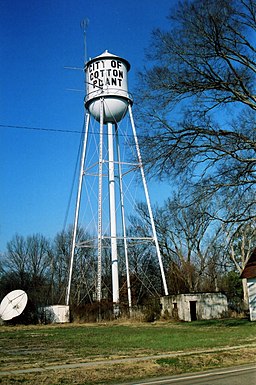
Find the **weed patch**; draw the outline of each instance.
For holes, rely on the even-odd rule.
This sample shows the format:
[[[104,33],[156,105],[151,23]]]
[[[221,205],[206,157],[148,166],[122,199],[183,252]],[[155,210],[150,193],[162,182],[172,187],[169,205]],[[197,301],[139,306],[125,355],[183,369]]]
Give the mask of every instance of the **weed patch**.
[[[157,360],[156,359],[156,363],[162,366],[177,366],[180,362],[179,358],[161,358]]]

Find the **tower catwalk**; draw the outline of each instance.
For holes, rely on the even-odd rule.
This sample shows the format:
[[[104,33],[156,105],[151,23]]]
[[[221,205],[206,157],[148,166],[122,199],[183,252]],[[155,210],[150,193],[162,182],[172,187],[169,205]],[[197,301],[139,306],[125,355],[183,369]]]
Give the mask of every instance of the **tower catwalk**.
[[[94,247],[97,251],[97,270],[96,299],[100,302],[102,298],[102,259],[103,251],[107,244],[110,249],[111,258],[112,298],[115,316],[119,316],[119,260],[118,249],[121,242],[123,248],[126,271],[126,276],[128,303],[130,310],[132,306],[132,299],[129,266],[129,244],[139,242],[150,242],[154,246],[160,269],[164,294],[168,295],[166,280],[156,232],[154,220],[136,131],[132,110],[133,101],[128,91],[127,74],[131,65],[124,59],[105,51],[104,53],[88,61],[85,66],[87,91],[85,102],[86,114],[85,127],[80,166],[80,172],[76,205],[71,253],[69,277],[66,295],[66,305],[69,305],[75,249],[79,247]],[[124,177],[139,171],[143,187],[151,230],[149,235],[140,237],[128,235],[127,228],[126,195],[128,190],[124,188]],[[97,203],[97,220],[96,233],[88,241],[78,242],[77,237],[78,222],[81,203],[83,180],[92,177],[97,178],[97,195],[94,199]],[[125,160],[126,144],[119,132],[119,125],[124,119],[126,115],[129,121],[130,135],[133,139],[133,152],[137,161]],[[94,146],[97,151],[97,161],[88,161],[92,154],[88,147],[89,138],[92,133],[90,126],[92,116],[97,125],[96,132],[98,138]],[[108,196],[108,219],[104,217],[103,212],[106,205],[106,196]],[[106,223],[108,230],[104,230]],[[93,198],[87,196],[87,200]],[[132,190],[133,186],[128,186]]]

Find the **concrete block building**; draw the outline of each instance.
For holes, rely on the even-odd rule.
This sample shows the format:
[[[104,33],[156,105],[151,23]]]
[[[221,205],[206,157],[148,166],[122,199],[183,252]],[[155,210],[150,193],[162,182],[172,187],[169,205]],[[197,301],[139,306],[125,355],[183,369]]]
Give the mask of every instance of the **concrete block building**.
[[[183,294],[173,295],[161,297],[160,301],[162,308],[162,315],[165,315],[167,311],[171,318],[187,321],[203,320],[216,319],[221,318],[227,315],[228,307],[227,297],[221,293],[197,293],[193,294]]]

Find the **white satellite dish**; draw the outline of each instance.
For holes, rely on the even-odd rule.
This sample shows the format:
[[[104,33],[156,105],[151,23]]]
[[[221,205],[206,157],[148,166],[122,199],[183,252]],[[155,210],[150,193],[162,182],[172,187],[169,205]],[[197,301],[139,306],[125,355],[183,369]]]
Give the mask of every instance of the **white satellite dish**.
[[[3,299],[0,305],[0,318],[5,321],[6,320],[10,320],[15,317],[20,315],[22,313],[26,306],[28,298],[27,294],[22,290],[14,290],[7,294]]]

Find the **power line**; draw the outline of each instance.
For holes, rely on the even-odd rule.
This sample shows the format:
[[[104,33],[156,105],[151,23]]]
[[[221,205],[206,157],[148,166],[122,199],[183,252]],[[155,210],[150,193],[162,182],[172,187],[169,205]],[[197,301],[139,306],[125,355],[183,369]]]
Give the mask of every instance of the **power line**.
[[[52,132],[61,133],[82,134],[82,131],[78,130],[64,129],[60,129],[41,127],[32,127],[28,126],[12,125],[0,124],[0,127],[4,128],[19,129],[34,131],[39,131]],[[134,136],[131,134],[121,134],[120,132],[119,136],[132,137]],[[92,134],[98,135],[100,134],[99,130],[98,132],[90,131],[89,129],[89,133]],[[138,135],[138,137],[144,138],[147,136],[143,135]],[[106,131],[103,135],[107,136],[108,134]]]
[[[44,131],[51,132],[69,133],[81,134],[83,132],[76,130],[58,129],[51,128],[35,127],[24,126],[16,125],[6,125],[0,124],[0,127],[7,128],[12,128],[28,130]]]

